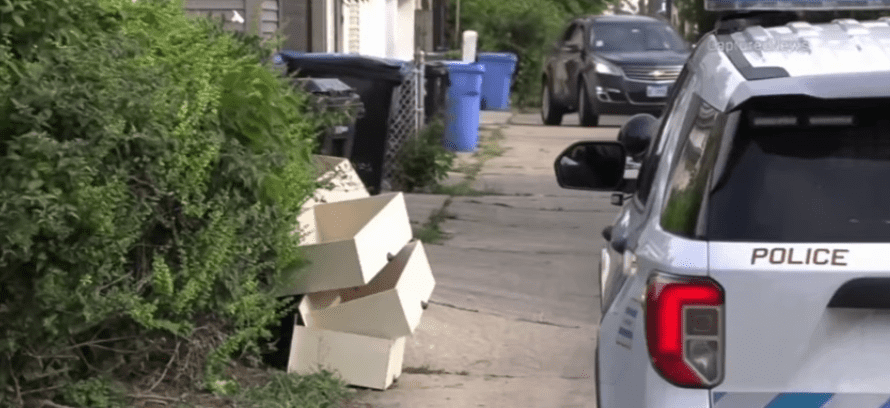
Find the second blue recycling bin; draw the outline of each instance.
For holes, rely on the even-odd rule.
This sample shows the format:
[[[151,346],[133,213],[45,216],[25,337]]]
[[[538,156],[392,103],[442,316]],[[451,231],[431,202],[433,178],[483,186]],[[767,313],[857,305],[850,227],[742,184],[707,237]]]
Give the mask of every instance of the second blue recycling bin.
[[[472,152],[476,150],[478,142],[478,135],[480,116],[480,103],[482,84],[482,79],[485,69],[481,64],[452,61],[447,61],[450,84],[446,101],[445,133],[443,139],[444,146],[449,150],[459,152]]]
[[[477,57],[479,63],[484,66],[485,72],[483,76],[482,89],[482,110],[510,110],[510,92],[513,74],[515,70],[517,61],[517,55],[510,53],[479,53]]]

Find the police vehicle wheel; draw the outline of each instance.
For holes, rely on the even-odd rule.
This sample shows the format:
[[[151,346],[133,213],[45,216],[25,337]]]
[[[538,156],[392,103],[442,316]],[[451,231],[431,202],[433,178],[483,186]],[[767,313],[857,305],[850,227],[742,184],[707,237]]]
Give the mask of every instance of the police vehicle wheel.
[[[560,125],[563,119],[564,113],[560,107],[555,104],[552,97],[552,90],[546,80],[543,83],[542,102],[541,109],[542,120],[545,125],[556,126]]]
[[[578,113],[581,126],[590,127],[598,126],[599,116],[596,111],[595,101],[592,101],[587,91],[587,86],[582,80],[579,85],[578,96],[579,94],[578,107]]]

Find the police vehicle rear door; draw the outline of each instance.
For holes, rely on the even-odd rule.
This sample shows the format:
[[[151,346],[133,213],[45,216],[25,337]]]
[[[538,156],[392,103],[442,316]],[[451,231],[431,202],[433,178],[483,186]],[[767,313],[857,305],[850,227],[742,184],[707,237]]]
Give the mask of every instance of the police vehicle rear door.
[[[704,214],[704,234],[709,243],[709,273],[725,292],[723,381],[711,390],[714,408],[757,407],[890,408],[890,113],[890,100],[815,101],[802,98],[767,102],[752,101],[730,117],[738,122],[736,134],[721,149],[711,176]]]

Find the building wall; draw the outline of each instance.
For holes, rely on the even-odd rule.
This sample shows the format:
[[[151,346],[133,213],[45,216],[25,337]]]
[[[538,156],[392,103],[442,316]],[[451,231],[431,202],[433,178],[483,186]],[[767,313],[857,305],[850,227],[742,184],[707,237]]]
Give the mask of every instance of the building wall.
[[[415,43],[418,48],[426,52],[430,52],[434,51],[434,41],[433,18],[433,10],[429,9],[423,9],[415,11]]]
[[[388,0],[368,0],[361,3],[360,11],[360,54],[365,55],[379,57],[386,57],[387,55],[387,4]]]
[[[261,3],[261,7],[259,19],[259,23],[260,33],[264,36],[270,37],[270,36],[274,35],[279,28],[280,14],[280,9],[279,0],[265,0]]]
[[[338,23],[336,20],[336,16],[340,14],[338,8],[342,4],[342,0],[326,0],[324,6],[325,18],[324,29],[326,40],[323,51],[330,53],[337,52],[341,50],[338,40],[340,36],[337,32]]]
[[[417,7],[417,0],[393,0],[397,5],[394,29],[394,34],[390,36],[394,41],[394,49],[390,57],[402,60],[413,60],[415,55],[415,15]]]
[[[449,50],[449,45],[447,39],[447,22],[448,0],[432,0],[433,4],[433,20],[432,25],[434,34],[433,37],[433,51]]]
[[[232,21],[236,11],[241,17],[246,17],[245,4],[245,0],[188,0],[184,2],[185,13],[192,16],[210,17],[208,18],[224,21],[224,29],[235,31],[244,31],[244,24],[240,24]]]
[[[398,23],[397,24],[399,0],[385,0],[385,26],[384,30],[386,34],[385,39],[386,46],[385,51],[385,56],[390,57],[394,56],[396,52],[396,40],[395,35],[397,31]]]
[[[289,23],[283,33],[288,37],[283,48],[297,51],[351,53],[377,57],[413,60],[415,53],[415,44],[421,44],[416,40],[415,13],[421,4],[416,0],[279,0],[281,4],[281,14]],[[244,0],[200,0],[204,1],[246,1]],[[434,35],[431,28],[429,35]]]
[[[283,46],[285,50],[302,51],[309,51],[311,48],[311,29],[309,0],[280,0],[280,4],[283,28],[286,38]]]
[[[278,0],[186,0],[183,6],[188,14],[198,16],[205,16],[224,21],[224,27],[229,30],[238,31],[244,31],[249,28],[257,28],[255,32],[267,37],[273,35],[279,27],[280,13]],[[244,24],[232,21],[236,12],[245,20]]]

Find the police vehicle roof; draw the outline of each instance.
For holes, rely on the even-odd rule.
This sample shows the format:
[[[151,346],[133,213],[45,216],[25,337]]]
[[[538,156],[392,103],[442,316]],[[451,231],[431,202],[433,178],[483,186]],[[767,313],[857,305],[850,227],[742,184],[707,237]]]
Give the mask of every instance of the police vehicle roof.
[[[729,110],[752,97],[778,95],[805,95],[820,98],[845,98],[890,97],[890,18],[885,17],[875,21],[858,21],[851,19],[838,19],[829,23],[813,24],[799,21],[773,27],[752,26],[732,33],[717,33],[704,39],[698,46],[707,48],[708,52],[698,53],[692,67],[713,76],[711,86],[700,84],[699,94],[712,105],[722,110]],[[724,83],[723,87],[714,87],[713,83]],[[732,66],[731,73],[721,70]]]
[[[641,15],[621,14],[617,14],[615,15],[595,15],[587,16],[585,19],[595,22],[629,23],[663,22],[663,20],[648,16]]]

